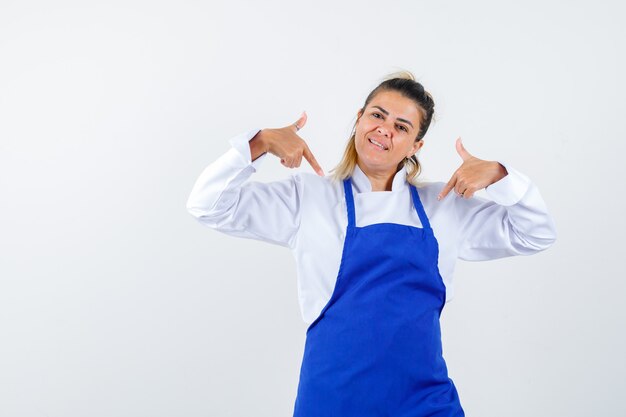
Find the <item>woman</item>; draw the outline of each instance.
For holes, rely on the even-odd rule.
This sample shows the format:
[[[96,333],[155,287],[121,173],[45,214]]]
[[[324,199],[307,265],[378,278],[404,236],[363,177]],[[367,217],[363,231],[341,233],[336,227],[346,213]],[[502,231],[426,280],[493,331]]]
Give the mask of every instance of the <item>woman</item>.
[[[464,415],[454,383],[448,376],[442,352],[439,318],[445,303],[452,298],[452,276],[456,259],[481,260],[536,253],[549,247],[556,239],[554,224],[535,185],[524,175],[501,162],[480,160],[467,152],[458,138],[456,148],[463,161],[447,183],[417,183],[420,166],[415,154],[420,149],[434,113],[434,100],[408,71],[391,75],[369,94],[358,116],[342,160],[332,176],[325,176],[307,145],[297,134],[306,122],[306,113],[294,124],[278,129],[253,130],[231,139],[232,148],[204,170],[193,188],[186,207],[202,224],[231,235],[259,239],[291,248],[296,259],[298,271],[298,293],[303,319],[309,323],[294,410],[295,417],[456,416]],[[277,156],[285,167],[299,167],[304,157],[318,174],[298,173],[288,179],[269,183],[246,182],[269,152]],[[472,196],[474,192],[485,187],[492,201]]]

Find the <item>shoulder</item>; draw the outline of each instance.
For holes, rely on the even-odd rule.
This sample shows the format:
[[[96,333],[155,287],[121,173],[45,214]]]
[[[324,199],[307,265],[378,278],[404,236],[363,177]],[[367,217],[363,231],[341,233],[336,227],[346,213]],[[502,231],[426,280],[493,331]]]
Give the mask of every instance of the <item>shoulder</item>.
[[[437,197],[440,192],[444,187],[446,183],[438,181],[419,181],[413,184],[418,192],[420,199],[429,201],[433,200],[438,202]]]
[[[298,180],[305,184],[312,186],[321,187],[333,187],[342,186],[341,182],[334,180],[330,175],[326,175],[322,177],[314,173],[304,172],[298,172],[292,175],[298,178]]]
[[[336,196],[343,190],[343,186],[341,182],[335,180],[329,175],[322,177],[314,173],[302,172],[293,174],[295,180],[300,182],[305,193],[309,198],[322,199],[332,196]]]
[[[419,181],[414,184],[418,192],[419,197],[426,212],[429,217],[437,216],[449,218],[449,216],[454,216],[456,219],[456,208],[459,198],[452,190],[447,196],[441,200],[438,200],[438,196],[447,183],[440,181]]]

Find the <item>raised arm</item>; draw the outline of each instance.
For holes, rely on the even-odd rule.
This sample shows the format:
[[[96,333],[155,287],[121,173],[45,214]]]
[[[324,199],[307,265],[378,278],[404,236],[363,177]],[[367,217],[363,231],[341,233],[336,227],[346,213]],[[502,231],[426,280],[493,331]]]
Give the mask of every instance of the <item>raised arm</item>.
[[[467,198],[454,197],[459,224],[458,245],[458,257],[463,260],[474,261],[488,260],[517,255],[529,255],[547,249],[556,241],[556,228],[554,222],[538,189],[526,176],[507,165],[508,174],[485,189],[490,200],[483,199],[479,197]]]
[[[458,138],[457,151],[463,160],[463,164],[457,169],[439,195],[442,200],[453,188],[458,196],[452,196],[457,215],[458,257],[465,260],[474,261],[493,259],[516,255],[528,255],[544,250],[553,244],[556,239],[556,227],[536,186],[525,175],[514,169],[496,161],[486,161],[478,159],[467,152]],[[490,200],[472,196],[474,192],[485,187]]]
[[[279,156],[284,166],[291,167],[299,166],[302,156],[315,161],[304,141],[295,134],[296,128],[294,124],[286,128],[274,129],[253,130],[240,134],[230,140],[232,148],[215,161],[205,168],[195,183],[187,202],[187,210],[204,225],[230,235],[261,240],[287,247],[293,247],[300,221],[300,203],[303,190],[298,175],[288,179],[266,183],[247,181],[252,174],[256,171],[268,152]],[[293,130],[292,136],[285,129]],[[302,117],[296,124],[303,121]]]

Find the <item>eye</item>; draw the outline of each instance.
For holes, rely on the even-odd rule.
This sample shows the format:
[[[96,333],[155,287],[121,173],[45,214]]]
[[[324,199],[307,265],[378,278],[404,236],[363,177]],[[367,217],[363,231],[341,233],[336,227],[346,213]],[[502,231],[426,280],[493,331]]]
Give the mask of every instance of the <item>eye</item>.
[[[380,117],[380,114],[375,112],[376,113],[371,114],[374,116],[378,118],[379,115]]]
[[[399,125],[401,129],[402,129],[406,132],[408,132],[408,130],[405,126],[401,125]]]

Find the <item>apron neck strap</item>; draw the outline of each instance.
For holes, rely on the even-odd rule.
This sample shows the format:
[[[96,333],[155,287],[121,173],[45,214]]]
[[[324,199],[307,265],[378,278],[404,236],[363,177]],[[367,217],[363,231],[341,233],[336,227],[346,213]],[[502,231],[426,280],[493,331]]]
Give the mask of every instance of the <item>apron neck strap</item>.
[[[353,192],[352,193],[351,177],[343,180],[345,194],[345,198],[347,207],[348,221],[348,227],[351,229],[355,227],[355,212]]]
[[[409,184],[412,196],[413,204],[417,212],[423,227],[427,231],[432,231],[429,221],[422,204],[420,199],[419,194],[416,188],[413,184]]]

